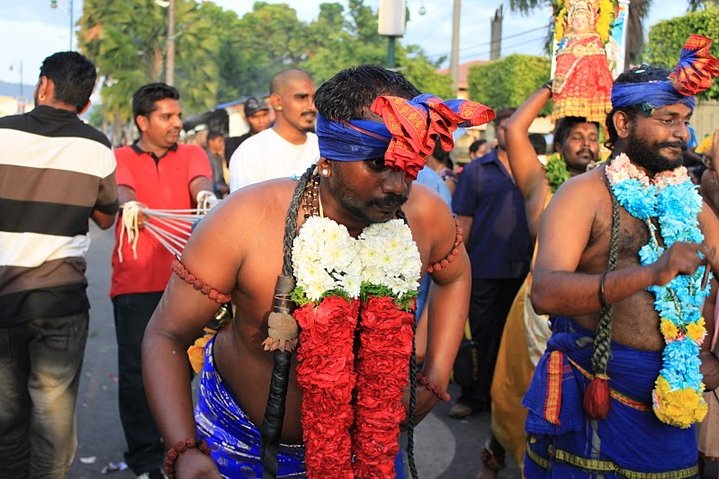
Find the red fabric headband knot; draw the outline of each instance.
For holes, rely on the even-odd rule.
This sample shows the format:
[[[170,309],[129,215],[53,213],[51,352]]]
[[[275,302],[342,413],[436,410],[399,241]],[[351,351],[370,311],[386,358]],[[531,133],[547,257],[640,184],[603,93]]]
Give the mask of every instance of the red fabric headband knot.
[[[491,108],[476,102],[460,99],[444,101],[434,95],[424,94],[410,100],[393,96],[381,96],[376,98],[371,105],[371,111],[381,116],[392,137],[385,153],[385,163],[389,166],[403,169],[414,179],[425,164],[427,155],[433,152],[436,138],[444,151],[451,151],[454,146],[453,132],[459,127],[482,125],[494,119],[495,113]]]

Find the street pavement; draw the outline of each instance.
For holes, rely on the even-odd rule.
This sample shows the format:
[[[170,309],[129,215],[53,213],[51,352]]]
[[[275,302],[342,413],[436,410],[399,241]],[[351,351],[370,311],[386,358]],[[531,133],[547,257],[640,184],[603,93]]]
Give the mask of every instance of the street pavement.
[[[109,298],[110,258],[113,241],[112,229],[103,231],[91,225],[92,244],[87,258],[89,283],[88,294],[91,304],[91,318],[77,407],[78,439],[79,444],[69,479],[127,479],[135,477],[129,470],[101,473],[108,465],[122,463],[125,443],[119,416],[117,401],[117,351],[111,302]],[[489,412],[484,412],[463,420],[450,419],[447,414],[451,404],[441,404],[417,426],[415,434],[415,457],[420,479],[474,479],[481,465],[480,453],[489,431]],[[512,463],[500,473],[500,478],[516,478],[520,476],[518,468]],[[458,396],[458,389],[451,385],[450,392],[454,398]]]

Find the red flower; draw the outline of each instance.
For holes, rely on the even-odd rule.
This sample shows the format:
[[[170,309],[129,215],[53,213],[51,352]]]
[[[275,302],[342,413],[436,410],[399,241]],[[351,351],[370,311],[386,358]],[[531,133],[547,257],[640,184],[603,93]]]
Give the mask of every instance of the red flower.
[[[311,478],[395,478],[394,461],[399,449],[399,423],[406,415],[402,400],[403,390],[409,379],[409,357],[411,352],[414,318],[412,313],[400,310],[390,297],[372,297],[360,307],[359,302],[332,296],[323,299],[319,305],[307,304],[295,310],[295,316],[301,328],[298,352],[297,378],[303,394],[302,409],[303,438],[306,446],[307,476]],[[359,351],[355,365],[354,349],[356,329],[359,330]],[[351,405],[353,390],[356,394],[355,408]],[[357,329],[358,314],[362,322]]]

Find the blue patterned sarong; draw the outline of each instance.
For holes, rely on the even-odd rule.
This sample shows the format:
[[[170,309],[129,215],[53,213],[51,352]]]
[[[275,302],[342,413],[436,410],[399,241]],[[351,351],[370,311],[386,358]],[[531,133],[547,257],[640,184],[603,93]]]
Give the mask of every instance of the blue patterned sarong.
[[[611,358],[608,365],[609,384],[611,389],[611,411],[606,419],[597,421],[584,416],[583,395],[591,376],[591,359],[594,333],[582,328],[570,318],[555,316],[552,320],[553,334],[538,365],[523,403],[528,410],[526,425],[528,448],[524,463],[524,474],[528,479],[540,478],[591,477],[645,479],[679,479],[697,476],[697,447],[694,428],[682,429],[662,423],[653,413],[651,393],[662,365],[661,352],[640,351],[615,343],[611,343]]]
[[[263,470],[260,457],[261,447],[261,437],[260,432],[241,409],[215,369],[213,357],[213,338],[207,344],[204,350],[205,357],[200,379],[198,404],[195,409],[195,416],[198,438],[206,440],[212,450],[211,456],[217,465],[222,476],[227,479],[261,479]],[[280,444],[278,456],[278,478],[305,478],[304,449],[303,445],[286,445]]]

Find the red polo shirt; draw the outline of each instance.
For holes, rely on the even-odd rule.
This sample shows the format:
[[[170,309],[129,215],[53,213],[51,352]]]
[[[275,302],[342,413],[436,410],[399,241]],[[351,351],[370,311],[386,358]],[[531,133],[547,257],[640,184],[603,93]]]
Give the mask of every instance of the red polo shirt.
[[[115,155],[117,162],[117,185],[131,187],[136,193],[137,201],[146,205],[151,209],[188,209],[194,206],[195,199],[191,197],[190,186],[191,181],[200,176],[213,177],[207,154],[198,145],[176,145],[160,158],[139,149],[136,145],[115,149]],[[118,249],[118,240],[121,229],[121,217],[118,217],[115,232],[115,245],[112,255],[112,274],[110,296],[134,293],[159,292],[164,290],[171,273],[172,254],[149,233],[141,229],[137,243],[137,259],[133,258],[132,249],[126,238],[123,238],[123,262],[119,262]]]

